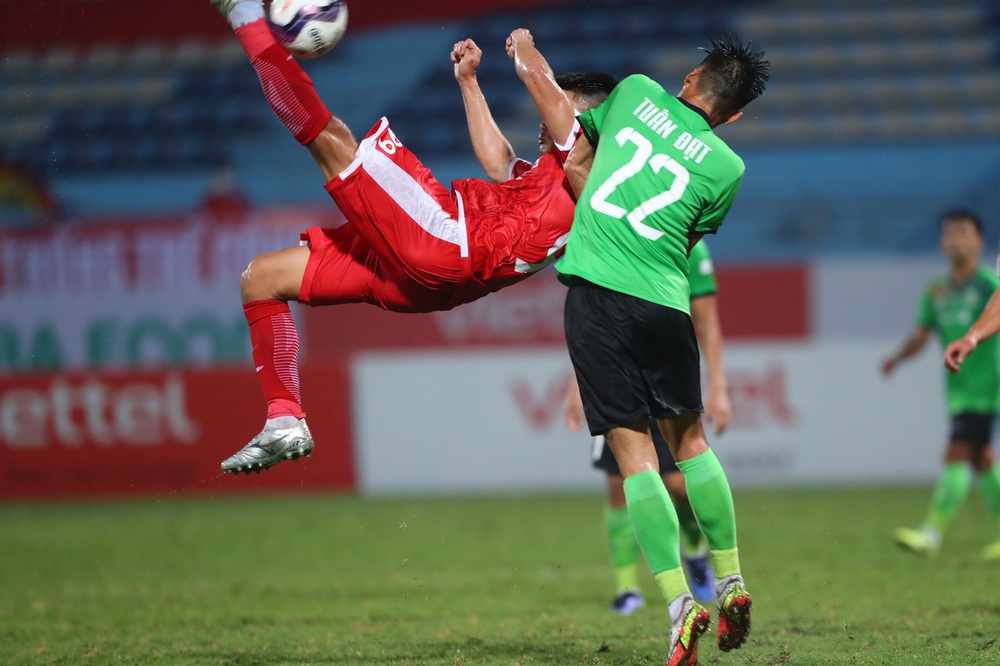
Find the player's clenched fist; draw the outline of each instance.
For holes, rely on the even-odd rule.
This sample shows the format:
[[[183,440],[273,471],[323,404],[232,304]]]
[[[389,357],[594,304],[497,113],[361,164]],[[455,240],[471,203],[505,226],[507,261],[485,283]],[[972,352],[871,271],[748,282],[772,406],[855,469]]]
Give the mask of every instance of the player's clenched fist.
[[[524,28],[520,28],[513,31],[507,39],[506,44],[506,52],[511,59],[515,58],[519,46],[524,45],[533,46],[533,38],[529,30]]]
[[[455,44],[451,53],[451,61],[455,63],[454,72],[456,80],[460,81],[473,77],[475,74],[481,61],[482,54],[481,50],[472,39],[466,39]]]

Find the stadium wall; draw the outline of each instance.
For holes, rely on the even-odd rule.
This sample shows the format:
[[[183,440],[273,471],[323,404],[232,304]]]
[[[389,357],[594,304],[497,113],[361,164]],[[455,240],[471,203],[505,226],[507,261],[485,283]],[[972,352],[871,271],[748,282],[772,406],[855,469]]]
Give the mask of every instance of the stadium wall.
[[[317,488],[368,493],[544,490],[600,487],[600,477],[589,468],[589,437],[567,433],[558,411],[570,369],[564,348],[561,311],[565,292],[551,271],[452,312],[400,316],[363,305],[295,310],[302,338],[302,390],[319,449],[307,464],[283,465],[253,478],[222,478],[217,464],[255,434],[264,416],[260,390],[249,368],[249,344],[239,302],[238,277],[250,256],[289,245],[305,225],[342,223],[334,208],[266,208],[223,224],[196,214],[152,219],[81,220],[49,230],[0,233],[0,498],[237,492]],[[881,259],[717,266],[734,423],[729,433],[712,441],[736,484],[849,483],[928,480],[934,475],[945,430],[938,354],[928,352],[887,383],[877,373],[878,362],[912,326],[920,287],[940,261]]]

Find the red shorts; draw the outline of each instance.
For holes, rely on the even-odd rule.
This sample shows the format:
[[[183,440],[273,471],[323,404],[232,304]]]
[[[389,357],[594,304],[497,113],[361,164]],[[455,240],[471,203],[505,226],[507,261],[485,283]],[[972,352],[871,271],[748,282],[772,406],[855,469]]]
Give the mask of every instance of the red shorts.
[[[468,238],[462,206],[450,193],[393,134],[386,119],[382,118],[361,142],[354,162],[326,184],[326,188],[349,222],[333,230],[315,227],[302,234],[311,249],[298,300],[311,305],[324,305],[359,302],[372,303],[389,310],[404,312],[428,312],[447,308],[455,296],[456,290],[469,275]]]

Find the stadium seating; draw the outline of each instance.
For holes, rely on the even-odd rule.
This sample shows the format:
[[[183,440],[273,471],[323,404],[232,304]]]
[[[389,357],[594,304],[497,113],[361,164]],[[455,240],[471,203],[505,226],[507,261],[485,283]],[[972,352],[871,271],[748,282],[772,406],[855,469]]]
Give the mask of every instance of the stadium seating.
[[[536,151],[537,114],[498,47],[516,24],[530,27],[556,71],[599,69],[621,76],[640,71],[664,82],[681,81],[707,37],[734,30],[763,44],[774,67],[767,94],[754,104],[747,120],[725,129],[725,138],[751,163],[773,163],[788,170],[745,189],[740,210],[751,222],[727,235],[736,253],[833,251],[872,246],[901,250],[933,246],[933,225],[921,233],[898,232],[907,217],[956,203],[1000,210],[1000,192],[989,177],[1000,158],[987,150],[1000,136],[1000,72],[995,57],[1000,43],[1000,13],[989,0],[731,0],[706,4],[675,0],[597,0],[570,18],[565,7],[480,15],[426,27],[427,34],[446,43],[470,34],[485,48],[480,79],[494,115],[520,155]],[[0,144],[4,158],[62,180],[86,176],[89,188],[105,177],[117,188],[130,178],[209,171],[222,163],[237,164],[255,149],[275,153],[295,150],[261,98],[258,83],[236,40],[197,38],[174,43],[147,42],[130,48],[103,43],[81,50],[60,46],[44,53],[18,48],[0,50]],[[478,175],[455,84],[437,52],[400,63],[353,57],[353,49],[378,33],[361,30],[332,55],[310,63],[309,70],[321,91],[349,91],[337,97],[335,107],[359,131],[384,112],[409,146],[440,174]],[[851,169],[841,150],[882,146],[902,183],[916,183],[927,166],[904,158],[915,146],[942,148],[927,159],[948,163],[952,189],[886,192],[896,185],[879,176],[851,184],[852,205],[816,194],[804,180],[809,168]],[[976,171],[966,173],[947,157],[949,144],[972,153]],[[303,181],[311,162],[278,157],[282,165],[302,169]],[[385,68],[393,68],[393,86],[384,86]],[[263,189],[257,195],[265,199],[281,188]],[[167,193],[161,206],[179,205]],[[803,194],[789,202],[788,190]]]
[[[127,51],[114,45],[102,45],[81,53],[62,47],[39,55],[25,50],[4,53],[0,65],[0,112],[11,121],[0,126],[0,139],[8,159],[43,172],[107,172],[163,170],[213,166],[225,162],[229,140],[261,131],[267,110],[260,107],[258,83],[252,71],[247,68],[237,43],[235,59],[231,42],[220,45],[189,41],[171,48],[151,43]]]

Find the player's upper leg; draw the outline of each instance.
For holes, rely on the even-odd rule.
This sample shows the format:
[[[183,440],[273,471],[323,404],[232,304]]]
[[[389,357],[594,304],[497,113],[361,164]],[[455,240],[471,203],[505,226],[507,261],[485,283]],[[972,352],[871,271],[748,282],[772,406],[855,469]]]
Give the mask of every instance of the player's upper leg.
[[[365,136],[350,167],[327,182],[326,188],[357,234],[382,262],[386,273],[428,290],[442,292],[444,304],[450,299],[456,288],[466,277],[463,258],[468,256],[468,238],[463,212],[449,191],[392,132],[387,119],[382,118]]]
[[[354,160],[357,154],[359,144],[346,124],[338,116],[333,116],[317,137],[311,142],[307,146],[327,182],[345,170]]]
[[[647,419],[641,419],[630,424],[612,428],[605,434],[608,445],[614,454],[623,478],[628,478],[633,475],[645,471],[652,471],[659,474],[659,465],[649,428],[649,423]]]
[[[683,461],[693,458],[707,451],[708,445],[701,422],[701,412],[685,412],[677,416],[657,420],[660,430],[667,442],[674,460]]]
[[[297,246],[267,253],[254,258],[243,272],[240,282],[241,293],[243,304],[258,300],[273,299],[285,301],[298,300],[303,279],[310,253],[308,246]]]

